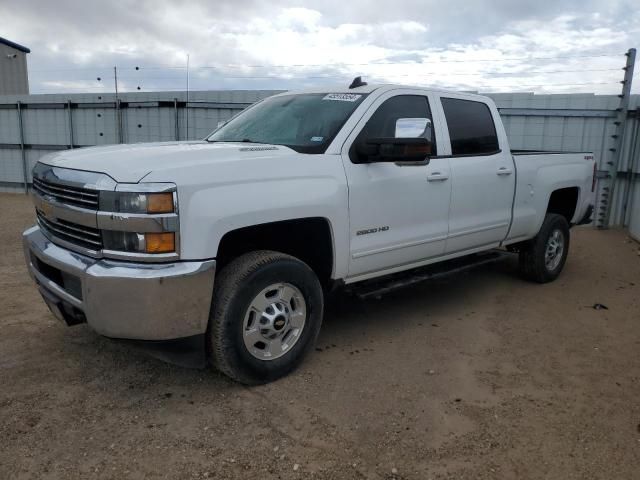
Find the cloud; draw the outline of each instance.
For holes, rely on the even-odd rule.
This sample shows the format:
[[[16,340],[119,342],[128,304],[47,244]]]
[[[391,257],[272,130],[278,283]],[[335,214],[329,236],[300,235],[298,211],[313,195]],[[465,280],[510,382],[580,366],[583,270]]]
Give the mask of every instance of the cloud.
[[[31,0],[0,5],[0,18],[5,18],[3,36],[31,47],[29,58],[31,91],[105,91],[111,88],[112,65],[118,65],[121,90],[182,90],[186,83],[186,54],[190,55],[190,76],[192,89],[237,88],[284,89],[347,81],[360,74],[374,81],[437,86],[457,89],[493,91],[587,91],[618,94],[624,51],[640,37],[640,13],[626,0],[582,0],[522,2],[511,0],[449,0],[445,5],[434,0],[399,0],[374,4],[370,2],[326,0],[321,3],[297,0],[266,3],[255,0],[180,2],[165,0],[113,0],[109,2]],[[600,57],[602,53],[617,53],[617,57]]]

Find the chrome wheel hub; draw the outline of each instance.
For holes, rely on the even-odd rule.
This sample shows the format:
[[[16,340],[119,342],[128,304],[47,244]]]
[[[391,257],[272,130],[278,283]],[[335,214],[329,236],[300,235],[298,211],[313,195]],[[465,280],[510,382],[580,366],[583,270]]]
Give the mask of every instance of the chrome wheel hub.
[[[245,346],[252,355],[261,360],[272,360],[280,357],[289,351],[299,339],[304,328],[307,314],[306,303],[300,289],[288,283],[277,283],[269,286],[257,294],[250,304],[245,315],[243,325],[243,337]]]
[[[546,244],[545,255],[545,265],[548,271],[553,271],[559,264],[561,262],[564,251],[565,240],[563,233],[559,230],[554,230],[549,237]]]

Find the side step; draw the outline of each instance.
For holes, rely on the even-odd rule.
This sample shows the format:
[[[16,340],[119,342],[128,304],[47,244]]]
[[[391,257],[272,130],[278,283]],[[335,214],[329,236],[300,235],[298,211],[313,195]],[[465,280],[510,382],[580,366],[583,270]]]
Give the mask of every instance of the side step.
[[[513,258],[514,254],[501,250],[490,250],[490,251],[458,258],[423,267],[393,274],[380,278],[362,281],[346,287],[346,291],[361,299],[376,297],[412,285],[428,280],[438,279],[473,269],[485,265],[502,261]]]

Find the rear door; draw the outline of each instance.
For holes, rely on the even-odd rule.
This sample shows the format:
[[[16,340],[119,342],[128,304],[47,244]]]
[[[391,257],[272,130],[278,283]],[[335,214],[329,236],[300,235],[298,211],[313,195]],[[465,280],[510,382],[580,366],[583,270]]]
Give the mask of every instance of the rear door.
[[[451,186],[448,158],[435,158],[427,164],[405,165],[394,163],[358,163],[353,146],[364,138],[395,137],[399,119],[409,120],[428,119],[435,128],[435,149],[441,135],[441,119],[433,119],[431,105],[436,98],[421,90],[399,89],[386,92],[372,104],[347,139],[341,151],[349,185],[350,251],[349,276],[362,278],[373,272],[392,269],[400,270],[411,264],[440,256],[444,251],[448,226],[448,215]]]
[[[447,94],[440,97],[440,103],[446,123],[447,142],[450,146],[450,163],[452,184],[451,199],[449,214],[449,231],[445,251],[448,254],[484,247],[496,246],[506,237],[511,219],[511,214],[515,185],[515,168],[497,110],[493,104],[486,103],[475,97],[467,98],[463,95]]]

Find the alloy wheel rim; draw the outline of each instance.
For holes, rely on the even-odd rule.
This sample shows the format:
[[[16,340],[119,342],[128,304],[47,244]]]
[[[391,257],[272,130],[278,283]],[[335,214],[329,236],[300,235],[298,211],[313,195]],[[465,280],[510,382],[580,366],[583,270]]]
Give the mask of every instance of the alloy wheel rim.
[[[275,283],[260,291],[252,300],[245,314],[243,324],[243,338],[245,346],[251,355],[261,360],[273,360],[281,357],[291,350],[300,338],[306,324],[307,306],[302,293],[297,287],[288,283]]]
[[[563,233],[558,228],[552,232],[547,241],[545,251],[545,265],[548,271],[552,271],[556,269],[560,263],[563,257],[565,241]]]

